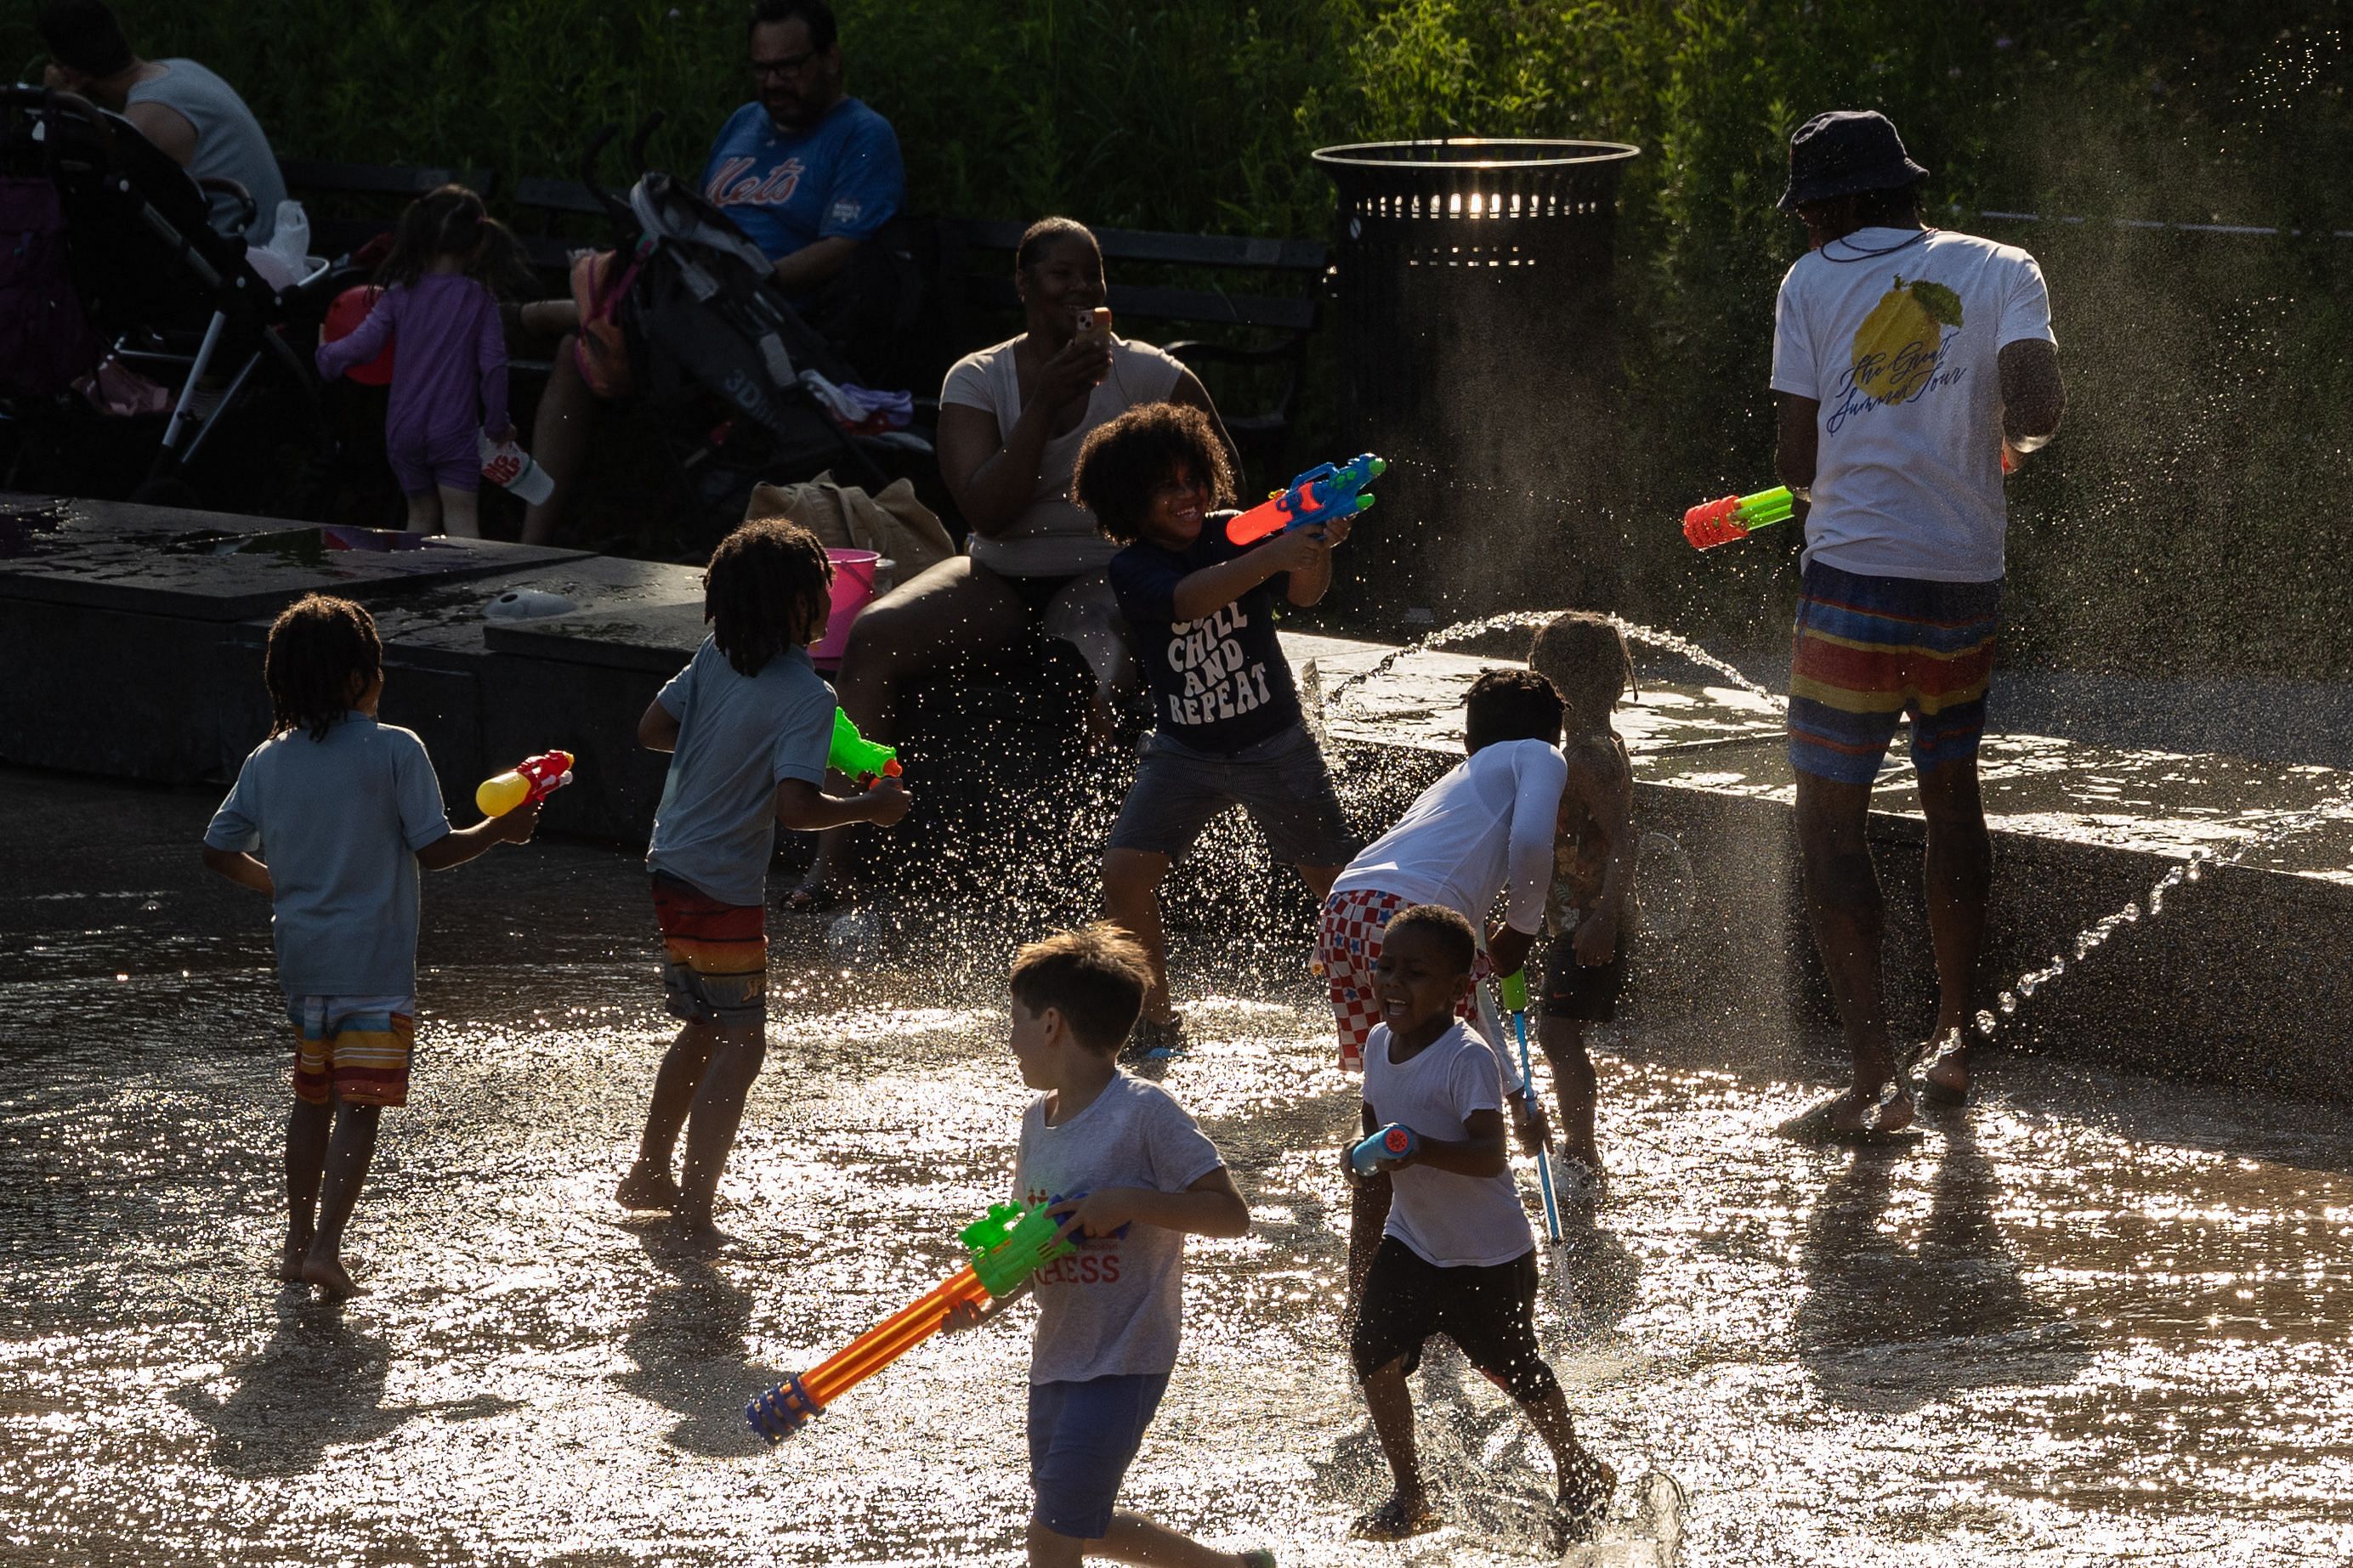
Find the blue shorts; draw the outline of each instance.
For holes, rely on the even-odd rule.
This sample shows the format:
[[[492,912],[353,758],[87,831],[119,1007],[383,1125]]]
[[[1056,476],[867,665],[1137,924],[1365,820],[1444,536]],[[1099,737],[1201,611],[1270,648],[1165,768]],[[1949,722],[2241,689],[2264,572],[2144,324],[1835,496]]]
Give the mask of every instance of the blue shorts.
[[[1029,1388],[1028,1424],[1035,1522],[1058,1534],[1089,1542],[1106,1536],[1120,1486],[1169,1382],[1168,1373],[1109,1375],[1083,1381],[1033,1383]]]

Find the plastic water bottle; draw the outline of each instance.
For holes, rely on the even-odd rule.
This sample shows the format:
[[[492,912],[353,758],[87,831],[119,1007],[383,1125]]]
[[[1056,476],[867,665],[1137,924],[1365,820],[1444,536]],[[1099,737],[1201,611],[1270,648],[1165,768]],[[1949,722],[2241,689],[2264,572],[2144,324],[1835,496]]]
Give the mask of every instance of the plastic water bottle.
[[[504,488],[529,504],[544,504],[553,490],[553,479],[514,440],[493,444],[486,433],[479,433],[478,445],[483,478]]]
[[[297,279],[305,278],[310,271],[309,253],[311,229],[305,210],[299,201],[289,198],[279,203],[275,213],[271,237],[267,247],[280,258]]]

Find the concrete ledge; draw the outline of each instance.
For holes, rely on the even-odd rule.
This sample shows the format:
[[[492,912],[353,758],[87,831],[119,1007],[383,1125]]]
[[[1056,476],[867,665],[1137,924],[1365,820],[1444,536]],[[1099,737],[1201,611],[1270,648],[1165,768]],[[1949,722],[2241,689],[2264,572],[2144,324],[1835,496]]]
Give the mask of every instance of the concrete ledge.
[[[0,556],[0,761],[174,784],[224,781],[269,727],[259,660],[270,617],[300,594],[323,588],[368,603],[387,643],[386,719],[422,734],[461,819],[477,780],[555,745],[581,754],[577,783],[550,800],[547,829],[633,846],[643,842],[664,777],[664,761],[631,743],[638,715],[702,638],[700,574],[689,569],[477,542],[390,551],[283,549],[280,524],[97,502],[48,510],[2,498]],[[2011,733],[1989,740],[1982,770],[1998,862],[1987,996],[2058,957],[2068,971],[2025,998],[1997,1037],[2006,1045],[2065,1052],[2110,1064],[2353,1099],[2353,968],[2342,956],[2353,922],[2353,775],[2327,767]],[[1690,906],[1680,930],[1642,942],[1638,1009],[1773,1035],[1820,1019],[1824,993],[1800,914],[1778,704],[1659,662],[1619,722],[1635,758],[1641,823],[1677,840],[1691,868],[1673,903]],[[1285,633],[1304,691],[1330,693],[1384,659],[1391,668],[1324,706],[1322,719],[1355,810],[1376,832],[1460,754],[1460,696],[1485,660]],[[1050,807],[990,786],[1040,764],[989,752],[940,759],[929,775],[951,799],[933,822],[965,867],[1009,853],[1069,886],[1091,876],[1095,831],[1117,769]],[[1918,886],[1923,825],[1899,751],[1869,825],[1888,890],[1890,1005],[1902,1030],[1926,1030],[1935,997]],[[2139,919],[2079,961],[2077,935],[2148,893],[2185,856],[2240,858],[2170,891],[2162,916]],[[485,620],[486,603],[518,587],[563,595],[576,610],[530,623]]]

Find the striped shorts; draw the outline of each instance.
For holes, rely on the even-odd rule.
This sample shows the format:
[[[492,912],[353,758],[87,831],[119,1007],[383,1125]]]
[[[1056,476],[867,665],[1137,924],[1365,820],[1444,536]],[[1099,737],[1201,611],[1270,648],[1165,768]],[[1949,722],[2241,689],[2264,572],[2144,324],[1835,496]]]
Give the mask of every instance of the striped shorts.
[[[666,1010],[686,1022],[733,1029],[759,1028],[765,1025],[765,935],[764,905],[736,906],[715,900],[683,880],[656,872],[652,879],[652,899],[664,943]]]
[[[1939,582],[1857,575],[1816,562],[1806,566],[1795,626],[1788,722],[1790,764],[1802,773],[1840,783],[1873,784],[1900,720],[1911,719],[1911,759],[1919,773],[1975,755],[1982,734],[2002,584]]]
[[[321,1106],[338,1100],[350,1104],[396,1107],[406,1105],[413,1051],[415,1003],[411,996],[290,995],[287,1012],[298,1036],[292,1085],[298,1099]]]

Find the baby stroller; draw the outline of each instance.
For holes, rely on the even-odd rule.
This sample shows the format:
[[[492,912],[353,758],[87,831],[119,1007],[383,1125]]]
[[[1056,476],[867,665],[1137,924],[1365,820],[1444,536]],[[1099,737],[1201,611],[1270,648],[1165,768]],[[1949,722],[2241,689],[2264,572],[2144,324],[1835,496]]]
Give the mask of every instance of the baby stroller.
[[[329,445],[308,355],[287,342],[281,328],[314,324],[325,309],[326,265],[314,263],[300,279],[278,288],[250,264],[243,239],[216,231],[208,221],[206,190],[229,190],[253,218],[253,198],[232,182],[194,179],[123,118],[72,95],[17,85],[0,89],[0,161],[11,179],[47,178],[64,218],[68,273],[109,370],[95,397],[12,398],[5,411],[21,437],[9,483],[81,494],[106,493],[106,477],[132,481],[131,500],[299,516],[304,473]],[[166,406],[139,413],[142,396]]]
[[[691,543],[709,544],[740,521],[754,483],[800,481],[830,468],[839,480],[879,491],[909,460],[930,458],[930,444],[904,430],[853,435],[827,406],[828,389],[851,383],[854,372],[803,321],[776,281],[767,257],[711,202],[662,172],[642,174],[624,201],[598,184],[596,163],[617,128],[607,128],[583,155],[582,183],[612,216],[617,248],[576,264],[575,291],[583,307],[584,370],[601,347],[608,362],[588,376],[593,386],[636,393],[668,446],[688,497],[682,532]],[[663,117],[644,121],[632,145],[632,163],[644,168],[646,142]]]

